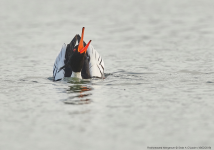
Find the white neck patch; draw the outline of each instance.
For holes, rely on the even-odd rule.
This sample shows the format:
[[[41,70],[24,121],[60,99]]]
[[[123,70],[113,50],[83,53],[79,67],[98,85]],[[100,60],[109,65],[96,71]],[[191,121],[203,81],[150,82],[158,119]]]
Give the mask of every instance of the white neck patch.
[[[76,78],[82,79],[81,72],[72,72],[72,73],[71,77]]]

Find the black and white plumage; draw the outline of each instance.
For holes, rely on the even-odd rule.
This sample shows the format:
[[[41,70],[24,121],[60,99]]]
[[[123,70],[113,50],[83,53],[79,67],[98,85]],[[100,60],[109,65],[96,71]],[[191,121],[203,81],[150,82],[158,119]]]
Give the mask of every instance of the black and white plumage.
[[[64,77],[76,77],[85,79],[89,79],[94,77],[99,78],[105,78],[104,73],[104,62],[102,58],[99,54],[90,43],[85,54],[79,55],[77,51],[78,47],[81,37],[77,34],[70,43],[71,44],[63,44],[63,45],[60,52],[55,61],[53,68],[53,80],[56,81],[60,80]],[[83,40],[84,46],[85,48],[86,44]]]

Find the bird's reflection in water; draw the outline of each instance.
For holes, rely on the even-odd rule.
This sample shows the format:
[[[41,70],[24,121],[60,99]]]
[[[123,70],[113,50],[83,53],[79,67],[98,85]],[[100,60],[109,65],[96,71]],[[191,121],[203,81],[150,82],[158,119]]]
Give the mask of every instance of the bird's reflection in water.
[[[93,101],[92,100],[88,98],[88,97],[93,94],[91,94],[90,91],[94,89],[85,83],[87,83],[90,81],[86,81],[83,80],[79,81],[69,81],[68,83],[70,84],[67,90],[66,90],[68,94],[70,94],[74,96],[69,96],[67,100],[64,100],[64,103],[67,104],[76,105],[89,104]]]

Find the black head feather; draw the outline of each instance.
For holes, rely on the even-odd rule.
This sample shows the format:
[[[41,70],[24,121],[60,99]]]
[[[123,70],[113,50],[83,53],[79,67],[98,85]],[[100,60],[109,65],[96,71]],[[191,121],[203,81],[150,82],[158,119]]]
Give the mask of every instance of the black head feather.
[[[65,65],[59,70],[64,69],[65,73],[65,77],[70,77],[73,71],[74,72],[80,72],[82,70],[85,58],[85,53],[80,54],[78,51],[78,47],[79,45],[80,44],[76,45],[76,42],[78,42],[78,44],[81,38],[79,34],[77,34],[72,40],[69,44],[67,44],[66,52],[65,57],[64,63]],[[83,40],[84,46],[85,48],[86,44]]]
[[[69,65],[71,66],[72,72],[81,72],[84,62],[84,61],[86,54],[84,53],[80,54],[78,51],[78,46],[80,45],[78,45],[74,47],[73,52],[69,60]],[[85,44],[84,45],[85,47]]]

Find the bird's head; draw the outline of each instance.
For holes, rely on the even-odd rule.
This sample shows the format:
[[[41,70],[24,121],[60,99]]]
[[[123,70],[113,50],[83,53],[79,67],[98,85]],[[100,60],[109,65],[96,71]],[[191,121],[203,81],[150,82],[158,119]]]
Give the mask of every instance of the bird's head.
[[[69,63],[73,72],[81,72],[84,62],[84,57],[85,59],[86,52],[90,44],[91,40],[90,40],[86,46],[86,43],[85,45],[83,41],[84,33],[84,28],[85,30],[84,26],[82,29],[82,33],[81,38],[79,42],[79,44],[72,48],[72,55],[71,55]]]

